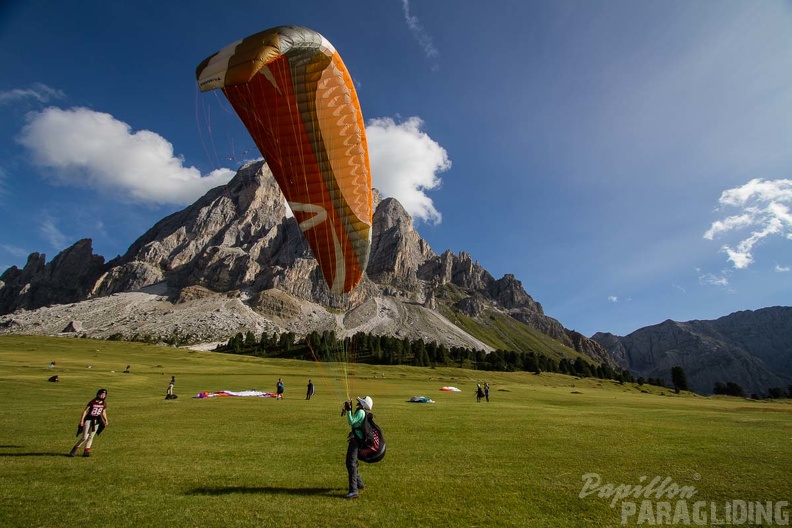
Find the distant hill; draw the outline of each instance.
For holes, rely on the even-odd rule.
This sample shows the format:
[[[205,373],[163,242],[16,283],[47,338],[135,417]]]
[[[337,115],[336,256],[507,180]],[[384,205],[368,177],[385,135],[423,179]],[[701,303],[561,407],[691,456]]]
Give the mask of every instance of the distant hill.
[[[753,311],[741,311],[713,320],[697,320],[685,322],[666,321],[657,325],[642,328],[624,337],[606,333],[597,333],[591,338],[604,347],[619,366],[639,376],[664,379],[669,385],[671,367],[679,365],[685,370],[691,390],[710,395],[716,382],[732,382],[741,386],[747,394],[766,395],[770,388],[777,387],[787,390],[792,381],[792,307],[770,307]]]

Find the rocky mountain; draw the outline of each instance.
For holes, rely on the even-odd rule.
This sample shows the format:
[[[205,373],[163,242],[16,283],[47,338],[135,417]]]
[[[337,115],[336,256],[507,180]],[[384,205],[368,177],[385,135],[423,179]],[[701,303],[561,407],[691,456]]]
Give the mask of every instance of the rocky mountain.
[[[33,253],[23,269],[9,268],[0,278],[0,332],[57,334],[67,331],[90,337],[125,339],[174,337],[193,343],[225,340],[236,332],[291,331],[302,335],[314,330],[332,329],[343,336],[363,331],[479,349],[536,350],[552,357],[585,355],[599,362],[612,360],[603,347],[547,316],[512,274],[496,280],[467,253],[435,253],[415,230],[411,218],[397,200],[376,197],[371,252],[365,278],[351,294],[331,296],[295,220],[287,215],[284,199],[265,163],[257,162],[244,166],[228,184],[210,191],[192,205],[161,220],[133,243],[125,254],[108,262],[93,253],[90,239],[81,240],[46,263],[44,255]]]
[[[666,321],[660,324],[640,329],[624,337],[601,333],[591,337],[605,348],[619,366],[640,376],[665,379],[670,386],[670,371],[673,366],[681,366],[685,371],[691,390],[710,395],[716,382],[735,382],[748,393],[766,394],[771,387],[787,388],[792,381],[792,307],[772,307],[754,311],[742,311],[714,320],[697,320],[685,322]]]

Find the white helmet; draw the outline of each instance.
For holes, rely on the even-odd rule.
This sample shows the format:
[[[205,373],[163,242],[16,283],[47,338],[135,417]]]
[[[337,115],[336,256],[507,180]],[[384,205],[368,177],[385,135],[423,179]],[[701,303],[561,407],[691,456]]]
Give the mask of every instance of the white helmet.
[[[364,398],[358,397],[356,398],[358,403],[363,409],[368,410],[372,410],[373,405],[373,401],[371,397],[367,396]]]

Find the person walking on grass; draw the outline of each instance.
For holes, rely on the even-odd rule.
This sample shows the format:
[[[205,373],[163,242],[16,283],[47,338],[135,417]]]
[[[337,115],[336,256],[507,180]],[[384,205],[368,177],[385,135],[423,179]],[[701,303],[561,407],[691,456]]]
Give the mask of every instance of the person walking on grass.
[[[373,401],[371,397],[367,396],[364,398],[357,397],[357,408],[353,413],[351,401],[344,402],[342,416],[346,415],[348,423],[351,427],[351,431],[348,437],[348,447],[346,457],[346,465],[348,473],[348,492],[345,497],[349,499],[357,498],[365,486],[358,470],[358,455],[364,440],[364,424],[366,420],[366,411],[370,411],[373,406]]]
[[[482,388],[480,383],[478,383],[477,386],[476,390],[476,394],[477,402],[480,402],[485,396],[485,395]]]
[[[307,387],[306,400],[310,400],[311,398],[314,394],[315,393],[314,386],[311,379],[309,379]]]
[[[170,400],[171,399],[176,399],[176,395],[175,397],[173,390],[175,385],[175,376],[172,376],[167,388],[166,395],[166,399]]]
[[[485,383],[484,388],[484,393],[486,401],[487,402],[489,402],[489,390],[490,392],[489,384],[487,383]]]
[[[74,446],[70,452],[69,456],[72,457],[76,456],[78,450],[81,445],[85,444],[83,455],[85,457],[89,457],[91,448],[95,435],[100,434],[103,429],[108,425],[108,421],[106,412],[107,406],[106,401],[107,389],[100,389],[97,393],[95,398],[91,400],[83,411],[80,420],[77,433],[78,437],[82,433],[81,439]]]
[[[282,399],[283,397],[284,389],[284,385],[282,381],[282,378],[279,378],[277,383],[276,390],[276,398],[278,399]]]

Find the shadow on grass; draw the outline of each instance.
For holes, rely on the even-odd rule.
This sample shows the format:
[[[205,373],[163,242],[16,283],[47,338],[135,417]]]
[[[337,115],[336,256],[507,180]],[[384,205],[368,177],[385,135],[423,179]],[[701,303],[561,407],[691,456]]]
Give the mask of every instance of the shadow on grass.
[[[25,452],[23,453],[0,453],[0,457],[69,457],[69,453],[55,453],[33,452]]]
[[[51,452],[47,453],[43,452],[25,452],[21,453],[5,452],[0,452],[0,457],[69,457],[69,454],[61,452],[55,453]],[[0,445],[0,449],[21,449],[25,447],[20,445]]]
[[[193,489],[186,492],[186,495],[206,495],[215,496],[233,494],[258,494],[281,495],[312,496],[310,495],[324,495],[331,496],[339,494],[339,489],[333,488],[320,488],[314,487],[298,488],[276,487],[257,487],[235,486],[213,486],[211,487],[202,487]]]

